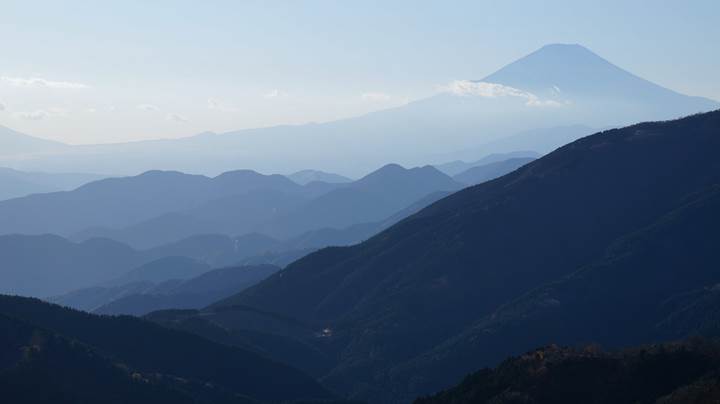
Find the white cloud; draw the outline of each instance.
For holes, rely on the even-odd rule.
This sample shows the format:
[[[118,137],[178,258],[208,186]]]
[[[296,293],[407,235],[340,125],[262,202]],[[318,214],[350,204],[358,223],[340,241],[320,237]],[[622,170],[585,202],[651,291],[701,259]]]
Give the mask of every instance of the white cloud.
[[[40,88],[67,89],[85,89],[90,87],[83,83],[60,81],[53,81],[42,78],[24,78],[14,77],[0,76],[0,82],[17,87]]]
[[[66,109],[53,107],[46,109],[40,109],[33,111],[18,111],[13,114],[18,118],[28,120],[36,121],[41,120],[52,117],[64,117],[68,115],[68,111]]]
[[[386,102],[391,100],[392,98],[389,94],[378,92],[367,92],[369,93],[364,93],[360,96],[364,101],[373,102]]]
[[[68,110],[64,108],[54,107],[52,107],[47,110],[51,115],[60,116],[66,116],[68,112]]]
[[[559,107],[570,103],[567,101],[563,103],[553,100],[546,99],[542,100],[533,95],[526,103],[526,104],[530,106],[547,107]]]
[[[211,109],[220,109],[221,107],[221,102],[218,100],[213,98],[209,98],[207,101],[208,108]]]
[[[174,113],[170,113],[166,115],[166,119],[175,122],[186,123],[190,121],[186,118],[180,115]]]
[[[440,87],[440,91],[446,92],[460,96],[477,96],[489,98],[508,97],[518,97],[526,100],[526,105],[531,106],[561,106],[562,103],[552,100],[542,100],[534,94],[516,88],[495,83],[466,81],[461,80],[457,80]]]
[[[277,98],[283,98],[288,96],[289,94],[280,90],[276,89],[274,89],[270,91],[263,95],[263,97],[268,99]]]
[[[154,105],[150,104],[141,104],[137,105],[137,108],[141,110],[153,112],[157,112],[161,109],[160,108]]]
[[[207,101],[207,105],[209,109],[226,112],[232,112],[239,111],[240,108],[230,105],[221,100],[214,98],[209,98]]]
[[[5,104],[1,102],[0,103],[0,112],[2,112],[6,110],[7,108]]]
[[[21,119],[37,121],[38,120],[42,120],[50,116],[51,115],[48,111],[42,110],[35,110],[37,111],[25,112],[18,112],[14,115]]]

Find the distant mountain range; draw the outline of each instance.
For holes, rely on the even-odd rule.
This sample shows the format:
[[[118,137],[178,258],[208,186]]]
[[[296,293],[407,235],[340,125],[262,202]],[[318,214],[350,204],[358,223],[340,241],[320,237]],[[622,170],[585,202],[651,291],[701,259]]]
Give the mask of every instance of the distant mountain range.
[[[272,265],[265,265],[230,267],[211,270],[207,269],[192,277],[183,278],[166,272],[170,269],[178,271],[182,264],[178,259],[183,257],[171,257],[175,265],[163,262],[164,267],[159,267],[157,261],[139,268],[147,273],[145,278],[128,281],[128,275],[137,274],[138,270],[132,271],[124,277],[126,281],[116,280],[106,286],[99,286],[78,290],[48,299],[50,301],[64,306],[99,314],[121,314],[141,316],[154,311],[166,309],[199,309],[254,285],[281,269]],[[167,257],[161,261],[168,261]]]
[[[73,235],[73,239],[82,240],[94,237],[106,237],[122,241],[138,248],[148,248],[199,234],[217,234],[234,235],[250,233],[259,233],[280,239],[295,237],[311,231],[329,228],[340,229],[358,224],[383,220],[410,204],[433,192],[460,189],[462,184],[455,182],[449,177],[429,167],[421,169],[406,169],[393,165],[382,168],[357,181],[337,186],[326,187],[318,196],[310,195],[308,189],[320,183],[312,182],[294,191],[278,192],[254,192],[212,200],[188,210],[169,213],[119,229],[92,229]]]
[[[90,182],[101,179],[102,176],[90,174],[52,174],[28,172],[24,172],[0,167],[0,201],[29,195],[39,193],[45,193],[71,190]]]
[[[503,153],[497,153],[488,155],[476,161],[469,162],[458,160],[440,164],[435,164],[434,167],[447,175],[452,177],[470,169],[479,166],[495,163],[514,158],[535,158],[540,157],[539,153],[532,151],[513,151],[515,152]]]
[[[289,214],[307,202],[308,198],[298,193],[287,193],[275,191],[255,191],[244,194],[232,195],[203,202],[198,205],[180,210],[170,211],[139,221],[113,226],[88,227],[75,233],[66,233],[73,240],[80,241],[98,237],[114,239],[140,249],[147,249],[174,242],[196,235],[211,234],[222,234],[232,236],[260,232],[265,224],[274,219]]]
[[[201,234],[222,234],[232,236],[260,233],[281,239],[299,236],[308,232],[327,228],[342,229],[355,225],[382,221],[407,206],[436,191],[454,191],[464,186],[430,166],[408,169],[395,165],[388,165],[354,182],[338,184],[315,182],[299,185],[280,175],[264,175],[248,170],[228,172],[213,178],[176,172],[151,171],[135,177],[113,178],[92,182],[72,191],[37,194],[0,202],[0,226],[2,234],[57,234],[80,242],[94,238],[107,238],[122,242],[138,249],[148,249]]]
[[[287,214],[272,220],[260,229],[263,233],[278,237],[290,237],[299,235],[309,230],[325,228],[342,228],[356,224],[380,221],[418,200],[434,192],[441,191],[456,191],[464,186],[431,166],[407,169],[395,164],[385,166],[346,186],[329,192],[300,206]]]
[[[307,232],[299,236],[282,241],[257,234],[250,234],[234,238],[218,234],[199,235],[144,251],[127,250],[134,258],[133,262],[147,262],[114,278],[89,287],[79,288],[63,283],[53,285],[67,292],[57,296],[48,297],[49,301],[82,310],[105,313],[141,315],[153,310],[172,308],[199,308],[235,293],[263,279],[272,273],[305,255],[327,246],[340,246],[351,245],[361,242],[449,194],[449,192],[438,191],[419,200],[382,221],[355,225],[342,229],[326,228]],[[195,276],[204,282],[206,275],[212,279],[212,273],[232,275],[229,279],[223,281],[210,293],[206,290],[190,292],[195,284]],[[41,239],[36,237],[25,237],[22,242],[42,249]],[[63,269],[71,273],[77,268],[87,266],[84,262],[72,262]],[[21,261],[14,265],[19,272],[27,272],[22,265],[28,265]],[[17,293],[13,281],[9,277],[6,288]],[[30,270],[41,271],[32,261]],[[209,271],[210,266],[223,267],[214,271]],[[239,268],[223,268],[240,264]],[[248,272],[245,267],[258,270]],[[4,238],[0,237],[0,247]]]
[[[0,256],[2,256],[2,271],[0,271],[0,292],[10,294],[43,297],[64,293],[74,289],[92,286],[121,276],[128,271],[151,260],[151,258],[121,243],[105,239],[95,239],[80,243],[74,243],[56,235],[25,236],[21,235],[0,236]]]
[[[535,158],[529,157],[519,157],[472,167],[454,176],[453,179],[461,183],[469,185],[475,185],[495,179],[513,171],[535,160]]]
[[[5,226],[2,232],[26,234],[0,234],[0,251],[7,269],[0,272],[1,292],[46,297],[99,286],[120,286],[134,284],[130,289],[136,292],[149,290],[137,284],[144,282],[156,283],[171,279],[186,279],[208,269],[242,264],[255,265],[269,263],[283,266],[319,248],[354,244],[362,241],[463,185],[431,167],[407,169],[391,164],[355,182],[313,197],[315,190],[296,184],[281,176],[265,176],[249,171],[236,171],[213,178],[170,172],[151,172],[135,177],[106,179],[88,184],[74,191],[34,195],[0,202],[0,220]],[[96,290],[87,297],[93,302],[99,295],[111,300],[126,294],[122,289]],[[97,227],[106,224],[131,223],[138,220],[137,224],[118,229]],[[76,231],[71,240],[47,233],[68,234]],[[279,237],[272,237],[255,232],[262,231]]]
[[[177,140],[162,140],[103,145],[68,146],[24,136],[6,129],[0,132],[0,165],[25,170],[53,172],[90,172],[131,175],[152,169],[175,170],[213,175],[233,169],[239,165],[261,171],[290,172],[311,167],[357,176],[390,161],[409,166],[425,165],[433,156],[444,155],[446,161],[458,159],[452,154],[466,150],[480,150],[476,155],[461,159],[472,160],[491,153],[530,150],[544,153],[591,132],[588,128],[616,127],[644,120],[664,120],[719,108],[718,102],[702,98],[686,96],[644,80],[616,66],[580,45],[547,45],[478,81],[461,81],[445,84],[440,94],[399,107],[354,118],[325,123],[252,129],[220,134],[205,134]],[[561,132],[569,128],[586,128],[561,142],[542,136],[525,136],[526,143],[519,146],[505,140],[536,131]]]
[[[145,291],[140,293],[130,294],[108,302],[92,311],[99,314],[110,314],[117,315],[121,314],[141,316],[157,310],[172,309],[198,309],[255,285],[281,269],[272,265],[255,265],[215,269],[192,279],[178,282],[168,281],[158,285],[154,289]]]
[[[140,222],[170,212],[186,210],[210,201],[255,191],[300,192],[303,188],[281,175],[265,176],[249,170],[232,171],[212,178],[175,172],[151,171],[135,177],[111,178],[93,182],[72,191],[32,195],[0,202],[0,227],[5,234],[13,233],[34,234],[52,233],[62,235],[70,235],[92,227],[121,227]]]
[[[720,184],[720,110],[673,121],[640,124],[616,130],[610,130],[575,141],[503,177],[455,193],[436,202],[364,242],[351,247],[327,248],[302,258],[260,284],[200,311],[195,318],[221,327],[287,334],[287,338],[302,340],[335,359],[321,377],[332,389],[375,402],[405,402],[458,382],[464,374],[544,343],[597,342],[613,346],[681,337],[704,331],[711,332],[720,299],[714,298],[718,259],[717,189]]]
[[[353,181],[349,178],[336,174],[315,170],[305,169],[307,170],[302,170],[289,175],[287,177],[300,185],[306,185],[313,182],[336,183],[347,183]]]
[[[17,160],[31,156],[59,154],[71,151],[73,147],[62,143],[33,137],[13,130],[5,127],[0,126],[0,158],[9,161]]]
[[[184,256],[176,256],[168,255],[144,264],[126,273],[121,276],[106,283],[108,285],[125,285],[137,282],[148,282],[157,283],[169,280],[186,280],[200,275],[212,269],[207,263],[191,258]]]

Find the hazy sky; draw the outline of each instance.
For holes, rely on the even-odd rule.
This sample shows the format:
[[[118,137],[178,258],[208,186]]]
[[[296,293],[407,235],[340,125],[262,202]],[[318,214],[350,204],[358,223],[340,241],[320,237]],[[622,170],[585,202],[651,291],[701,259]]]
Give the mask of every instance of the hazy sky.
[[[548,43],[580,43],[619,66],[659,84],[684,93],[720,99],[720,1],[372,1],[54,1],[0,1],[0,124],[32,135],[73,143],[102,143],[142,139],[186,136],[205,131],[224,131],[270,125],[326,121],[399,105],[435,93],[438,87],[455,79],[479,79],[508,63]]]

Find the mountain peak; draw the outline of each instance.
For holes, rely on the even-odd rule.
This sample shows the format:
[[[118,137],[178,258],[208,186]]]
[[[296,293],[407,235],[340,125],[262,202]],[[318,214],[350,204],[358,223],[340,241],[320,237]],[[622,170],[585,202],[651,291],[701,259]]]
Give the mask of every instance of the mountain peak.
[[[300,185],[306,185],[309,183],[317,181],[329,183],[347,183],[352,181],[351,179],[343,176],[318,170],[306,169],[287,175],[288,178]]]
[[[398,164],[392,163],[384,166],[360,179],[353,184],[354,187],[376,186],[383,186],[387,187],[398,186],[401,184],[406,185],[410,183],[424,183],[442,184],[437,186],[438,189],[453,189],[456,184],[451,178],[434,167],[429,165],[408,169]]]
[[[446,176],[435,167],[431,165],[427,165],[419,167],[414,167],[409,169],[395,163],[391,163],[385,165],[364,177],[363,179],[375,176],[386,176],[409,175],[415,174],[424,175],[437,175]]]
[[[358,180],[359,183],[363,183],[375,180],[375,179],[382,178],[394,177],[400,175],[409,171],[409,170],[398,164],[394,163],[389,163],[374,171],[370,173]]]
[[[558,92],[569,92],[588,95],[596,92],[609,82],[627,81],[631,77],[640,82],[649,83],[636,77],[612,64],[582,45],[576,44],[549,44],[507,65],[480,81],[500,84],[528,91],[541,93],[551,90]]]
[[[586,47],[579,44],[568,44],[556,43],[554,44],[548,44],[519,60],[530,58],[546,58],[555,63],[563,62],[572,63],[585,63],[602,65],[615,67],[614,65]]]
[[[0,148],[0,156],[12,156],[16,154],[39,153],[66,151],[70,146],[60,142],[32,136],[19,132],[7,127],[0,125],[0,143],[3,145]]]
[[[552,44],[547,44],[541,47],[537,52],[544,51],[551,51],[574,52],[585,52],[594,53],[584,46],[580,44],[576,43],[550,43]]]
[[[252,178],[260,178],[265,176],[251,169],[237,169],[235,170],[227,171],[220,174],[213,178],[216,179],[239,178],[247,179]]]
[[[374,172],[395,172],[408,171],[407,169],[399,164],[395,163],[390,163],[383,166]]]
[[[235,182],[251,184],[267,182],[275,182],[291,184],[294,183],[286,177],[278,174],[265,174],[249,169],[236,169],[238,170],[227,171],[215,176],[212,180],[217,183],[223,183],[227,184]]]
[[[647,103],[649,99],[655,101],[659,109],[663,111],[665,116],[674,116],[685,113],[693,113],[711,110],[715,103],[706,99],[695,99],[689,102],[687,97],[641,78],[613,64],[582,45],[576,44],[549,44],[507,65],[480,81],[503,85],[531,93],[540,98],[553,100],[567,104],[576,104],[585,100],[592,102],[599,100],[618,99],[628,102]],[[682,102],[693,105],[688,110],[680,113],[674,105]]]

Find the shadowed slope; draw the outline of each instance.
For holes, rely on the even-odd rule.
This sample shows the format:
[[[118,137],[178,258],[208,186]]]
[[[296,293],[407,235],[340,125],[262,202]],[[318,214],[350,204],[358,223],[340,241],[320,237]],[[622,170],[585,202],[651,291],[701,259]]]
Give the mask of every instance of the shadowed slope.
[[[290,400],[331,398],[330,394],[309,377],[294,369],[266,359],[252,352],[217,344],[196,336],[164,328],[146,321],[130,317],[107,317],[92,315],[41,302],[35,299],[0,296],[0,314],[20,319],[29,324],[46,329],[91,346],[141,372],[155,372],[172,375],[203,383],[216,384],[229,391],[262,400]]]

